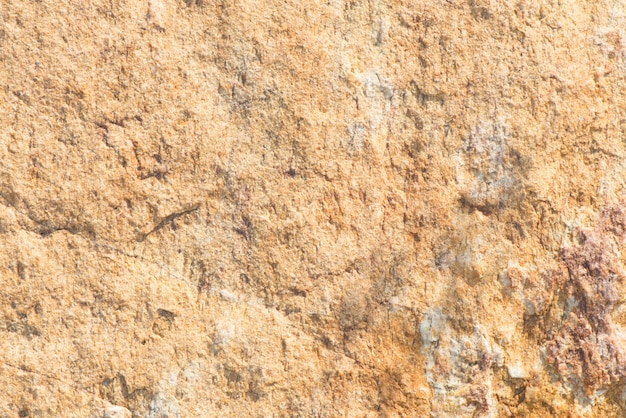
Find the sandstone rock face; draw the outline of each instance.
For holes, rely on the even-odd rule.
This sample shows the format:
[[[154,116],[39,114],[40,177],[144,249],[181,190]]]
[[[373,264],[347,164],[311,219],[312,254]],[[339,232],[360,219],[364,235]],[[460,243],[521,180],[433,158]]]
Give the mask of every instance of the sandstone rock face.
[[[626,3],[614,0],[514,1],[476,0],[376,1],[194,0],[3,0],[0,5],[0,382],[0,416],[13,417],[379,417],[609,417],[626,415],[626,298],[623,243],[626,236]]]

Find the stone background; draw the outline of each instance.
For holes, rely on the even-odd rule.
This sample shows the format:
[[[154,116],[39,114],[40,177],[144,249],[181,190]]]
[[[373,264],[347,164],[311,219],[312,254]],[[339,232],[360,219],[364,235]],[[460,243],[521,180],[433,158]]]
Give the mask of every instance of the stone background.
[[[622,246],[626,232],[626,3],[622,0],[424,0],[232,1],[220,0],[0,0],[0,417],[283,417],[490,417],[621,416],[626,413],[626,313]]]

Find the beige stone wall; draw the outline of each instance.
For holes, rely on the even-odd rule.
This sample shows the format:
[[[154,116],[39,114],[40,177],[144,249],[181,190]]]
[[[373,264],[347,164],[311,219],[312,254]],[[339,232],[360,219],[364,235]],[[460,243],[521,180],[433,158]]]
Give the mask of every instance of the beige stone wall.
[[[626,414],[626,321],[623,242],[626,235],[626,2],[615,0],[252,1],[244,0],[0,0],[0,416],[12,417],[412,417],[608,417]]]

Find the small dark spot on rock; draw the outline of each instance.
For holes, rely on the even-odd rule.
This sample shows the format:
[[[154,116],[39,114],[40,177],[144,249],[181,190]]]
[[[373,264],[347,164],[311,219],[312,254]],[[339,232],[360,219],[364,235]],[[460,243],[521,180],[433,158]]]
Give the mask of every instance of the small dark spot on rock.
[[[228,383],[231,384],[233,383],[237,384],[241,382],[242,378],[241,376],[236,370],[232,369],[226,367],[225,369],[224,367],[224,375],[226,378]]]
[[[20,261],[18,261],[17,264],[17,272],[20,278],[22,279],[26,279],[26,266]]]
[[[101,383],[99,388],[100,396],[105,399],[114,404],[120,404],[124,403],[124,400],[128,397],[129,391],[128,385],[124,375],[119,372],[116,376],[109,378],[104,379]]]
[[[254,402],[257,402],[265,396],[267,395],[260,389],[258,384],[251,384],[249,389],[246,393],[246,397]]]
[[[519,403],[523,403],[525,399],[526,386],[521,386],[517,388],[516,388],[514,394],[515,392],[515,397],[517,398]]]
[[[306,291],[294,287],[290,287],[289,290],[293,295],[302,297],[306,297],[307,295]]]
[[[227,396],[230,398],[235,400],[240,398],[241,396],[239,392],[227,392]]]
[[[333,346],[333,342],[327,335],[323,335],[320,341],[321,341],[324,346],[328,349],[331,349]]]
[[[176,316],[173,312],[163,309],[158,309],[157,312],[159,316],[171,322],[173,322]]]
[[[171,330],[176,316],[173,312],[163,309],[157,309],[158,318],[154,322],[152,328],[153,332],[159,336],[164,337],[167,332]]]

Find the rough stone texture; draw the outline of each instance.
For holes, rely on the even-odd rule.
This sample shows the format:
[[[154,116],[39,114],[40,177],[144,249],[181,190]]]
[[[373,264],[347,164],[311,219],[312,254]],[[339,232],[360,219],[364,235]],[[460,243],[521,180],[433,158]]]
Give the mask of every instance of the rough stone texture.
[[[160,417],[257,416],[609,417],[626,415],[626,317],[623,246],[626,228],[626,2],[617,0],[438,0],[416,1],[153,0],[1,0],[0,13],[0,417]]]

